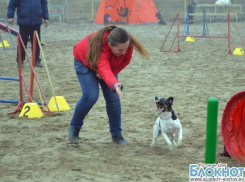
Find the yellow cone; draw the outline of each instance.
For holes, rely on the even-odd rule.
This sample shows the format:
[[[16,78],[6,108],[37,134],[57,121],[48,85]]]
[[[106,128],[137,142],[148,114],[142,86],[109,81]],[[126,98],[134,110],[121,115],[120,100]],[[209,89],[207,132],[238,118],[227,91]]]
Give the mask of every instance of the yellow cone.
[[[195,39],[193,37],[189,36],[187,36],[185,40],[187,42],[195,42]]]
[[[9,47],[10,46],[9,43],[5,40],[3,40],[3,41],[3,45],[2,42],[0,42],[0,48],[4,47],[3,46],[4,43],[4,45],[5,47]]]
[[[233,55],[244,55],[244,53],[243,49],[238,47],[238,48],[235,49],[233,53]]]
[[[54,97],[51,97],[49,104],[48,104],[48,106],[51,112],[55,112],[55,111],[66,111],[66,110],[70,110],[70,108],[68,104],[63,96],[55,96],[55,98]],[[58,109],[56,104],[56,101],[57,101],[57,104],[58,104]],[[56,98],[56,101],[55,101],[55,98]]]
[[[21,111],[20,115],[18,116],[21,117],[27,116],[29,118],[40,118],[44,115],[43,114],[37,103],[26,103]]]

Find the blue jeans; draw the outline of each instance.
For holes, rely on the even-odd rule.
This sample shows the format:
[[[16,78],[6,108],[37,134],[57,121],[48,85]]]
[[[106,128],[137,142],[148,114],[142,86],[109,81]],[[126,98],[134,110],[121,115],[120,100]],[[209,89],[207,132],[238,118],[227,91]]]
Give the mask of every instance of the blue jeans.
[[[121,134],[121,107],[120,100],[117,94],[112,92],[112,91],[103,80],[98,78],[93,70],[89,69],[90,68],[85,67],[83,63],[74,59],[74,65],[78,80],[82,89],[82,96],[76,105],[72,120],[71,121],[71,126],[73,126],[77,129],[81,129],[85,117],[96,102],[98,100],[99,96],[99,84],[101,85],[102,91],[106,102],[106,106],[107,114],[109,119],[109,123],[110,131],[112,136],[120,136]]]

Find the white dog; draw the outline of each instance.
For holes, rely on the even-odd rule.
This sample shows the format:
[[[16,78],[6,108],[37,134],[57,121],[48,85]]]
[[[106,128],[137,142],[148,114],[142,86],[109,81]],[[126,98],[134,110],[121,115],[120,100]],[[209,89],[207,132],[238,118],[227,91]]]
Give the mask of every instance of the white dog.
[[[172,151],[174,146],[178,146],[181,145],[182,139],[182,128],[181,124],[179,120],[176,116],[173,110],[172,111],[172,106],[174,98],[172,97],[170,97],[167,99],[156,97],[155,98],[156,103],[158,110],[159,116],[156,121],[153,130],[153,138],[151,146],[154,147],[156,143],[156,141],[159,135],[162,134],[165,140],[166,141],[170,151]],[[177,133],[178,135],[178,141],[176,145],[175,138],[175,134]],[[171,138],[171,140],[169,139],[168,134]]]

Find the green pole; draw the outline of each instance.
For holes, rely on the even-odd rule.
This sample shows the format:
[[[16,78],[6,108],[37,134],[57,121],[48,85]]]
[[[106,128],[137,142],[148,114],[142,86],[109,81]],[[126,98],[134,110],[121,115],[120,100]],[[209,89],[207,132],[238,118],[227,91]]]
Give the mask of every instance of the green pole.
[[[208,100],[207,120],[206,135],[206,144],[205,159],[205,163],[209,164],[216,163],[216,152],[217,134],[217,126],[218,108],[218,99],[213,97],[210,97]]]

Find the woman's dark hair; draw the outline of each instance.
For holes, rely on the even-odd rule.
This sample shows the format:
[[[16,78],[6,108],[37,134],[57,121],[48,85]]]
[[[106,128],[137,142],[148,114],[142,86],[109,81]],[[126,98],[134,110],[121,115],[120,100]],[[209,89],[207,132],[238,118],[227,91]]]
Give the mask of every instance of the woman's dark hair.
[[[125,29],[117,27],[116,27],[112,29],[106,40],[108,44],[109,42],[111,45],[112,46],[117,46],[119,44],[125,43],[129,41],[130,37],[129,39],[129,35],[128,33]]]
[[[118,44],[122,44],[128,42],[129,40],[132,47],[137,51],[144,57],[148,59],[149,59],[149,55],[147,51],[140,42],[126,31],[125,29],[113,26],[106,26],[98,31],[92,38],[89,43],[89,49],[86,58],[91,67],[94,71],[97,71],[98,64],[99,58],[102,48],[103,45],[104,35],[107,31],[111,31],[106,40],[106,41],[112,45],[110,46],[117,46]]]

